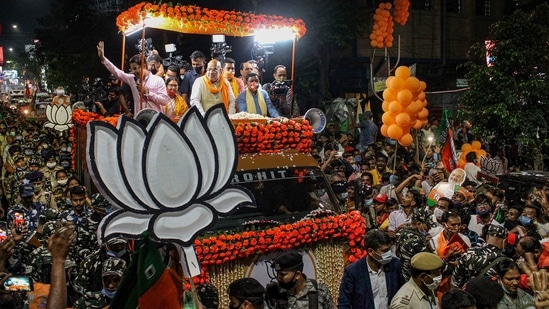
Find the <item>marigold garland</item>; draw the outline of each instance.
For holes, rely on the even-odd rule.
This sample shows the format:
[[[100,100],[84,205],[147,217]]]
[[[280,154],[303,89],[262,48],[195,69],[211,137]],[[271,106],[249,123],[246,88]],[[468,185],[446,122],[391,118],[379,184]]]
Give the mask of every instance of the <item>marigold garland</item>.
[[[312,145],[313,129],[307,120],[297,120],[291,119],[286,121],[270,120],[265,123],[252,121],[240,122],[233,122],[238,143],[238,147],[239,153],[267,153],[280,151],[282,149],[295,149],[301,152],[310,152]]]
[[[281,16],[261,14],[257,15],[252,13],[210,9],[192,5],[186,5],[166,3],[160,4],[142,2],[117,15],[116,24],[120,31],[124,32],[130,28],[141,25],[142,21],[142,17],[161,18],[162,24],[152,24],[148,26],[162,29],[195,34],[223,34],[231,36],[249,36],[254,34],[256,30],[263,29],[269,29],[290,28],[300,39],[306,32],[306,26],[302,19],[286,18]]]

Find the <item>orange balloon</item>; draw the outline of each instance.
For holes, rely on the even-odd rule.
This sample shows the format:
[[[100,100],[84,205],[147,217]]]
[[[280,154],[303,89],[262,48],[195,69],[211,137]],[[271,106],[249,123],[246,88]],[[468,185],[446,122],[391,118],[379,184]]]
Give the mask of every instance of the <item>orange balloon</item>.
[[[373,39],[375,40],[371,40],[371,43],[370,43],[372,47],[376,47],[377,45],[377,40]]]
[[[472,148],[471,144],[467,143],[464,143],[461,148],[462,152],[462,153],[466,153],[472,150]]]
[[[403,113],[404,112],[411,116],[415,116],[417,114],[418,110],[418,106],[416,102],[414,101],[413,101],[404,109]]]
[[[397,100],[403,105],[407,106],[412,100],[412,92],[408,89],[401,89],[397,94]]]
[[[403,134],[403,131],[401,127],[400,128],[397,124],[393,124],[391,125],[390,125],[387,131],[388,135],[390,138],[398,140]]]
[[[422,120],[427,119],[427,118],[429,114],[428,110],[426,108],[422,108],[422,109],[418,111],[417,118]]]
[[[398,91],[404,88],[405,87],[405,83],[404,79],[403,79],[399,77],[396,77],[391,80],[391,84],[390,86],[393,90],[397,90]]]
[[[389,10],[390,9],[392,8],[392,4],[390,3],[385,3],[385,9]]]
[[[400,145],[404,146],[408,146],[412,144],[413,138],[411,134],[409,133],[407,133],[403,135],[402,136],[398,141]]]
[[[392,40],[390,41],[385,43],[386,46],[390,48],[391,47],[393,46]]]
[[[417,120],[416,119],[415,125],[414,123],[413,127],[415,130],[419,130],[423,127],[423,123],[421,121]]]
[[[424,100],[425,98],[425,94],[422,90],[421,93],[420,91],[417,97],[418,100]]]
[[[405,80],[410,77],[411,71],[410,73],[410,69],[406,66],[399,66],[395,71],[395,76],[398,77],[403,78],[401,79]]]
[[[411,92],[415,93],[419,92],[420,82],[418,78],[412,76],[407,79],[406,80],[406,88],[410,90]]]
[[[481,149],[480,149],[476,151],[478,159],[479,159],[479,164],[480,162],[480,157],[484,156],[485,158],[487,155],[487,154],[485,150]]]
[[[426,119],[422,119],[424,120],[421,120],[422,125],[424,126],[428,124],[428,120]]]
[[[386,80],[386,82],[385,83],[388,88],[392,87],[391,86],[391,83],[392,79],[396,78],[393,76],[389,76]]]
[[[401,128],[408,127],[408,126],[410,122],[410,116],[406,113],[399,113],[395,118],[395,120],[396,124],[400,126]]]
[[[380,129],[381,134],[386,137],[389,137],[387,131],[388,131],[388,127],[390,126],[383,124]]]
[[[388,125],[390,125],[395,124],[395,120],[393,116],[390,112],[385,112],[382,116],[382,120],[383,124]]]
[[[481,145],[482,146],[480,142],[478,141],[474,141],[471,143],[472,149],[473,150],[477,150],[481,149]]]
[[[382,103],[382,110],[385,112],[389,112],[389,106],[390,102],[385,100]]]
[[[402,112],[403,107],[402,106],[398,101],[392,101],[394,102],[390,102],[389,106],[389,110],[392,114],[396,115]]]
[[[420,81],[420,91],[424,91],[425,90],[427,85],[426,84],[424,81]]]
[[[461,159],[459,159],[458,161],[458,165],[461,169],[462,168],[465,166],[466,162],[465,160]]]

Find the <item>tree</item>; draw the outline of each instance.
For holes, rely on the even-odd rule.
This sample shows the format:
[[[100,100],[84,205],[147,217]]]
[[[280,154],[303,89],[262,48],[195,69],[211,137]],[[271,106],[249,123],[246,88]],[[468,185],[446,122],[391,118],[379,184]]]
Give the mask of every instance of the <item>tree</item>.
[[[461,97],[460,114],[472,122],[476,132],[485,136],[493,135],[502,144],[498,146],[523,144],[525,155],[531,159],[535,155],[540,153],[541,147],[549,145],[548,133],[549,127],[547,120],[549,116],[549,86],[547,72],[549,65],[549,4],[543,3],[530,13],[518,11],[504,20],[495,23],[491,26],[488,39],[494,44],[478,43],[472,46],[470,53],[474,58],[464,65],[470,89]],[[493,58],[490,66],[485,63],[487,53]]]

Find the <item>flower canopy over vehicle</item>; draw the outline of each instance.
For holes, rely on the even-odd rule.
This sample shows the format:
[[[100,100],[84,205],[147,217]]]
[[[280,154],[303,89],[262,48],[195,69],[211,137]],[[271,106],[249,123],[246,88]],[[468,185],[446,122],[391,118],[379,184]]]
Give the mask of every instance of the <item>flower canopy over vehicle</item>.
[[[105,217],[100,224],[98,231],[98,239],[105,241],[113,237],[120,236],[131,238],[138,238],[147,230],[156,241],[173,243],[187,249],[191,248],[196,237],[216,222],[218,215],[227,214],[238,207],[247,204],[253,204],[253,195],[244,189],[230,184],[237,162],[237,148],[233,128],[223,106],[219,106],[210,109],[203,118],[196,108],[192,108],[177,124],[161,113],[154,114],[146,127],[137,120],[124,116],[120,117],[116,128],[106,122],[94,121],[88,123],[88,166],[92,177],[100,192],[118,209]],[[194,250],[185,250],[186,255]],[[190,259],[197,261],[195,256]]]
[[[116,20],[116,24],[121,32],[128,33],[142,27],[143,18],[147,27],[155,28],[193,34],[223,34],[231,36],[250,36],[261,30],[290,30],[297,38],[301,38],[306,32],[306,26],[302,19],[286,18],[281,16],[232,11],[218,10],[198,7],[194,5],[170,4],[157,4],[142,2],[119,14]]]

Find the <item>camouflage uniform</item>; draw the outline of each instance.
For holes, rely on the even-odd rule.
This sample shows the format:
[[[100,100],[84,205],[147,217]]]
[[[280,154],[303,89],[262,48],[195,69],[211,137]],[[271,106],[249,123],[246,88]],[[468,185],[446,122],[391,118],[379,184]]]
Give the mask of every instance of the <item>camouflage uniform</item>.
[[[106,297],[102,292],[98,291],[99,292],[87,292],[80,298],[74,303],[73,308],[78,309],[101,309],[106,307],[110,304],[111,300]]]
[[[331,293],[327,286],[325,284],[317,282],[316,287],[312,280],[307,278],[303,291],[301,291],[300,295],[293,295],[287,290],[280,287],[276,281],[267,286],[266,301],[268,308],[275,309],[283,309],[287,308],[298,309],[309,309],[309,293],[318,293],[318,308],[323,309],[333,309],[337,308],[333,301]],[[274,295],[286,295],[287,299],[272,297]]]
[[[42,244],[42,246],[33,250],[29,256],[29,262],[26,268],[27,277],[28,276],[32,278],[33,282],[50,283],[51,269],[51,261],[52,263],[51,255],[47,247],[47,238],[52,235],[56,228],[56,222],[50,221],[45,224],[42,230],[42,235],[40,240]]]
[[[501,249],[491,244],[486,244],[485,246],[479,247],[474,247],[470,248],[458,258],[458,263],[453,272],[452,281],[452,286],[460,288],[470,279],[479,275],[488,266],[497,259],[504,256]],[[493,223],[488,228],[487,233],[487,237],[495,237],[503,240],[507,238],[508,232],[503,226]],[[497,275],[496,271],[492,267],[484,274],[493,277]]]
[[[110,305],[112,299],[106,296],[107,291],[105,290],[109,287],[105,287],[102,282],[102,287],[103,289],[99,292],[85,292],[83,296],[74,303],[73,307],[76,309],[80,308],[84,309],[93,308],[103,308]],[[126,265],[126,261],[119,258],[112,257],[105,260],[101,265],[101,279],[105,276],[119,276],[120,278],[123,276]]]
[[[86,237],[82,237],[83,231],[83,227],[89,219],[92,213],[90,209],[85,206],[82,210],[81,214],[77,214],[73,209],[63,211],[59,216],[60,222],[72,222],[75,226],[76,235],[76,239],[74,243],[71,247],[69,252],[69,256],[79,265],[82,261],[82,257],[87,253],[81,252],[82,248],[89,248],[91,243],[88,243]],[[89,250],[87,252],[89,255]]]
[[[68,187],[69,186],[62,186],[58,185],[52,188],[53,199],[54,198],[55,199],[58,209],[62,211],[67,210],[71,208],[67,203],[66,191]]]
[[[400,259],[402,267],[403,275],[405,282],[408,282],[411,276],[411,260],[414,255],[420,252],[429,252],[427,245],[426,237],[416,229],[412,228],[405,228],[397,233],[397,239],[395,243],[396,251],[396,256]]]
[[[57,185],[57,181],[55,176],[57,171],[62,170],[64,169],[61,166],[57,165],[52,169],[50,169],[50,168],[46,166],[41,169],[41,171],[44,175],[44,180],[48,180],[52,187]]]

